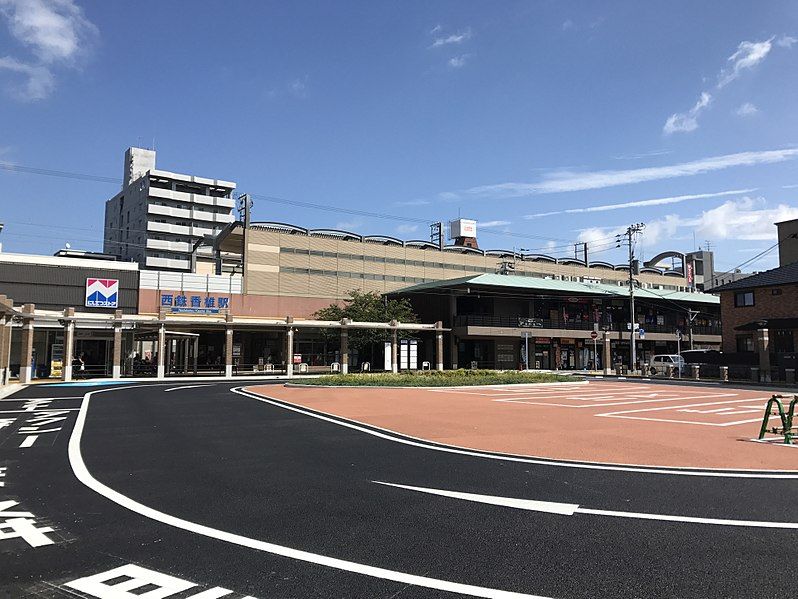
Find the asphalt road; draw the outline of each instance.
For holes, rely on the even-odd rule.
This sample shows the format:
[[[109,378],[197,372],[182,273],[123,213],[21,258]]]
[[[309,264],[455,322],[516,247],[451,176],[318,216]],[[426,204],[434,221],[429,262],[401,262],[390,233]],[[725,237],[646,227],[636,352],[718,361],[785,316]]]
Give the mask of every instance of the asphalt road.
[[[96,387],[34,386],[0,401],[0,597],[87,597],[103,599],[377,598],[486,597],[608,598],[617,597],[783,597],[795,591],[790,568],[798,556],[798,477],[751,473],[645,472],[630,468],[609,469],[467,452],[422,442],[233,392],[231,383],[190,383]]]

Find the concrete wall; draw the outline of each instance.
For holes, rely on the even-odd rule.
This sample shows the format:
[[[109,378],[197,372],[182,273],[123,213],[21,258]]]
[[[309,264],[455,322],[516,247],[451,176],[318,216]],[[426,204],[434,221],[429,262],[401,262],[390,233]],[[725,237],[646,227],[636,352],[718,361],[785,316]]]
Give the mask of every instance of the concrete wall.
[[[496,272],[500,257],[420,248],[275,231],[254,228],[247,232],[245,291],[250,294],[332,299],[343,299],[353,290],[384,293],[404,288],[420,282],[449,279]],[[625,283],[628,276],[624,271],[533,261],[517,261],[516,276],[531,276],[580,280],[587,277],[611,284]],[[638,277],[641,282],[665,289],[684,288],[684,278],[644,273]]]

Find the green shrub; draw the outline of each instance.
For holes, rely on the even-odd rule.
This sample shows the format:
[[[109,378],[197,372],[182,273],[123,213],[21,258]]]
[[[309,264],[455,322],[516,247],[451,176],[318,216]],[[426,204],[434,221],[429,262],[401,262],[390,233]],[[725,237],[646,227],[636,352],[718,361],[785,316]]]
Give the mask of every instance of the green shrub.
[[[457,370],[453,371],[409,371],[396,374],[388,373],[369,373],[324,375],[316,378],[301,378],[292,380],[292,384],[320,386],[422,387],[438,387],[505,384],[525,384],[574,381],[575,377],[561,374],[513,371],[477,370]]]

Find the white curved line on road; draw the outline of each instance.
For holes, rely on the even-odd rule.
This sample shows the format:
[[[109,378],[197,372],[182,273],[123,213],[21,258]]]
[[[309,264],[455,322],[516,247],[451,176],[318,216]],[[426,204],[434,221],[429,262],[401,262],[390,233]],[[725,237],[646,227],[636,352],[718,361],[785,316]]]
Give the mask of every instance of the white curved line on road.
[[[194,385],[188,385],[169,388],[164,390],[166,392],[188,389],[199,388],[204,387],[211,386],[211,384],[198,384]]]
[[[291,548],[209,527],[161,512],[138,502],[114,490],[95,479],[87,469],[81,454],[80,445],[90,400],[94,394],[136,388],[141,385],[133,385],[89,392],[85,395],[69,441],[68,454],[71,467],[79,481],[97,493],[124,508],[148,518],[182,530],[227,542],[244,547],[310,563],[400,583],[488,599],[552,599],[547,597],[500,590],[415,575],[340,559]]]
[[[482,458],[547,466],[569,468],[671,475],[731,478],[780,479],[798,479],[797,471],[775,471],[771,472],[751,471],[736,471],[690,468],[666,468],[650,466],[639,466],[590,462],[573,462],[531,457],[510,456],[501,454],[437,444],[433,444],[429,441],[387,429],[340,417],[331,417],[310,411],[302,407],[283,400],[275,401],[269,398],[238,388],[231,388],[232,392],[287,410],[292,411],[394,442],[430,450]]]
[[[553,502],[477,494],[414,486],[378,481],[372,481],[376,484],[456,499],[531,511],[571,516],[575,514],[585,514],[614,517],[686,523],[746,527],[788,529],[798,529],[798,523],[792,522],[778,522],[709,518],[607,510],[584,508],[576,504]]]

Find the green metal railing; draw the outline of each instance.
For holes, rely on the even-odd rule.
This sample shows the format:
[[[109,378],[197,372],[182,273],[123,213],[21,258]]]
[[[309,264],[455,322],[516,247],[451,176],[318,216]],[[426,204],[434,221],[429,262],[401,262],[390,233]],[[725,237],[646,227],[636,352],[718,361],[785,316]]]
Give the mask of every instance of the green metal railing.
[[[779,395],[773,395],[767,404],[758,439],[762,440],[767,432],[778,435],[784,435],[784,444],[793,444],[793,439],[796,435],[796,431],[793,426],[795,407],[798,402],[798,395],[794,395],[788,406],[787,410],[784,409],[783,400],[789,399],[789,396]],[[781,426],[768,427],[770,416],[779,416]],[[772,411],[775,404],[777,412]]]

